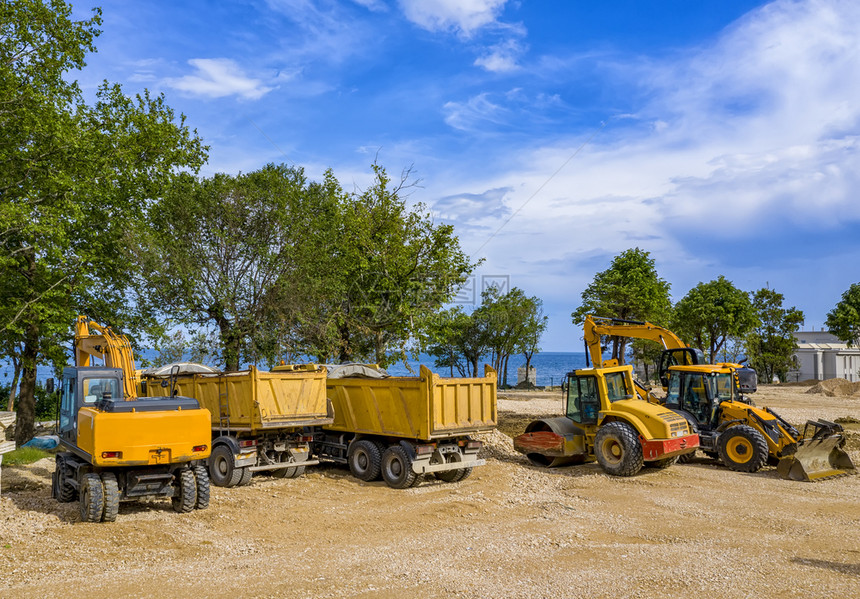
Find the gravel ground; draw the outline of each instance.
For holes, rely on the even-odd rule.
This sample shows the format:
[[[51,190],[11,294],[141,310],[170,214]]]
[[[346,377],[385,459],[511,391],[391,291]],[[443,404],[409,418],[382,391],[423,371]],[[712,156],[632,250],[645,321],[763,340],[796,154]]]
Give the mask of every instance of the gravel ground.
[[[51,459],[25,467],[3,467],[0,501],[0,597],[77,596],[92,598],[185,596],[204,597],[424,597],[652,597],[663,594],[735,597],[790,595],[794,597],[860,597],[860,475],[807,484],[781,480],[772,467],[754,475],[730,472],[705,457],[661,471],[646,469],[632,479],[609,478],[594,464],[551,470],[536,469],[513,450],[509,434],[517,434],[533,416],[560,412],[560,392],[514,392],[499,394],[500,430],[485,436],[487,464],[462,483],[423,482],[418,488],[401,491],[353,479],[343,467],[327,466],[310,469],[304,477],[288,481],[256,476],[250,487],[213,490],[210,509],[182,515],[173,512],[168,501],[122,503],[115,524],[79,523],[76,504],[59,504],[50,498]],[[860,399],[806,394],[807,387],[761,387],[755,402],[775,408],[794,424],[812,417],[860,419]],[[847,425],[852,458],[860,465],[860,423]]]

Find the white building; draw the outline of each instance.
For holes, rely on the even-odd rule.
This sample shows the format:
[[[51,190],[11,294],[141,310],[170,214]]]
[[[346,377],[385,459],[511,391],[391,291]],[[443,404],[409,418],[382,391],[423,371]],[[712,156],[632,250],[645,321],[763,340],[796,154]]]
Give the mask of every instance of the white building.
[[[852,381],[860,381],[860,348],[855,344],[850,349],[846,344],[830,333],[825,331],[799,331],[794,334],[799,345],[795,353],[800,368],[789,371],[787,378],[789,382],[813,379],[818,380],[837,378],[843,378]]]

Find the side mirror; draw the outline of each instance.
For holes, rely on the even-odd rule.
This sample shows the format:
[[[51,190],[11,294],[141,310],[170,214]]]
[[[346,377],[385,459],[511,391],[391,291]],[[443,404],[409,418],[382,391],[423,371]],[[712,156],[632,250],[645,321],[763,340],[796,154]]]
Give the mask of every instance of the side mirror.
[[[49,378],[46,382],[46,391],[49,395],[50,394],[54,393],[55,389],[55,383],[54,378]]]

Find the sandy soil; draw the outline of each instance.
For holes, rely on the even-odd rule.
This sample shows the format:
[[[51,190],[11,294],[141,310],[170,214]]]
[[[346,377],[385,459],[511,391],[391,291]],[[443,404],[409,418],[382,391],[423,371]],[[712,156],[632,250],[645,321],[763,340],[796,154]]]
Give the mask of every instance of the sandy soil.
[[[0,594],[3,598],[68,596],[91,597],[405,597],[654,597],[663,595],[741,597],[789,595],[796,597],[860,597],[860,475],[807,484],[781,480],[771,468],[755,474],[732,473],[705,458],[659,471],[646,469],[630,479],[609,478],[594,464],[547,471],[533,467],[513,451],[508,433],[517,434],[533,416],[560,412],[560,393],[508,392],[499,395],[500,430],[485,436],[487,464],[462,483],[424,482],[414,490],[394,491],[379,483],[361,483],[338,466],[317,467],[295,481],[256,477],[250,487],[213,490],[210,509],[185,515],[174,514],[168,501],[122,504],[115,524],[79,523],[76,504],[59,504],[50,498],[51,459],[21,468],[3,467],[0,501]],[[762,387],[756,397],[758,405],[770,405],[795,424],[811,417],[860,419],[860,399],[806,394],[807,387]],[[852,458],[860,465],[860,422],[848,425]]]

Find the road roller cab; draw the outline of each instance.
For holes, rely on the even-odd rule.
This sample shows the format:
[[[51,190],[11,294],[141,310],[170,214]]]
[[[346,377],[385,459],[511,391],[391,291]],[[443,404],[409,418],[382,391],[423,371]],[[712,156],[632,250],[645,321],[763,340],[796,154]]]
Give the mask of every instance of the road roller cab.
[[[552,467],[587,462],[596,460],[607,473],[622,476],[629,476],[637,473],[645,465],[664,467],[674,463],[678,456],[694,451],[698,446],[698,436],[690,431],[687,420],[672,411],[636,398],[631,365],[582,369],[568,374],[565,382],[563,407],[565,416],[534,421],[527,426],[525,433],[514,439],[514,447],[537,465]]]

